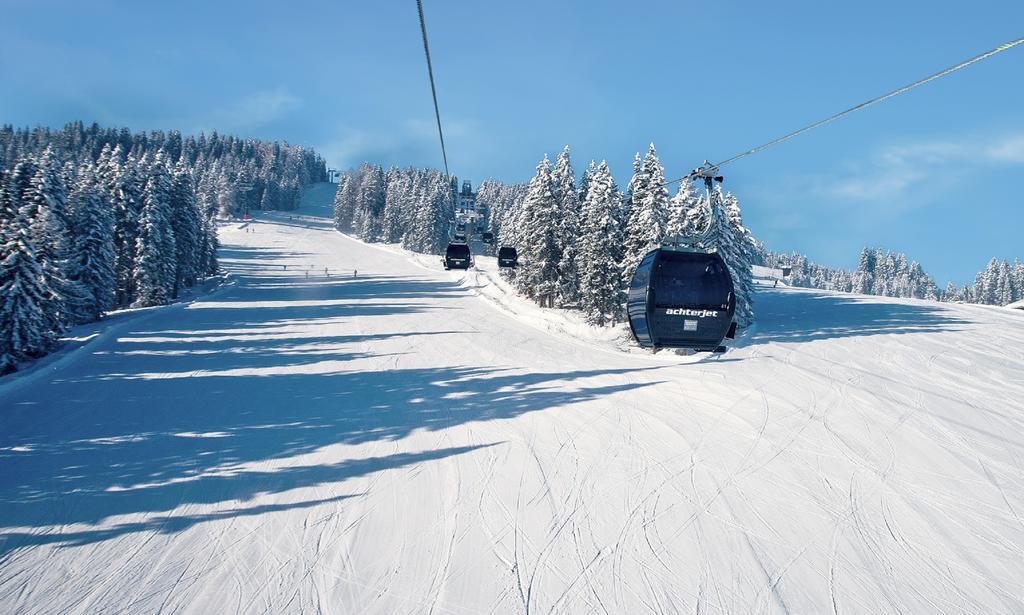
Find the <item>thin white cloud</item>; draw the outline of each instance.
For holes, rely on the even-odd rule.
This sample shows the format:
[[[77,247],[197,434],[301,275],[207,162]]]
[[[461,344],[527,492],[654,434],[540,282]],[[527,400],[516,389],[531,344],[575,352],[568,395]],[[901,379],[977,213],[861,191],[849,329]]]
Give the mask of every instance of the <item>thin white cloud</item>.
[[[881,150],[877,156],[880,162],[887,165],[906,166],[939,165],[964,156],[968,153],[969,147],[963,143],[947,141],[928,141],[891,145]]]
[[[996,161],[1010,163],[1024,163],[1024,133],[1007,137],[1000,142],[990,147],[987,151],[988,157]]]
[[[865,158],[848,162],[842,171],[808,177],[806,187],[817,197],[830,201],[877,203],[891,206],[897,201],[908,202],[910,197],[925,187],[940,184],[948,186],[952,182],[970,175],[994,163],[1015,165],[1024,163],[1024,132],[994,138],[974,138],[915,141],[891,145],[877,149]]]
[[[371,159],[381,152],[394,146],[395,142],[392,136],[379,134],[374,135],[360,130],[348,130],[342,129],[342,134],[334,139],[316,146],[316,150],[334,167],[344,169],[358,165],[362,161]]]
[[[214,110],[200,119],[193,132],[203,131],[208,132],[215,129],[224,133],[234,133],[249,136],[247,133],[288,117],[292,112],[301,107],[302,101],[285,87],[253,92],[221,108]]]
[[[337,129],[333,137],[315,146],[331,166],[343,169],[355,166],[364,161],[377,162],[389,164],[399,160],[415,160],[419,166],[441,166],[441,158],[438,140],[436,122],[433,117],[409,119],[395,122],[390,128],[371,130],[342,126]],[[445,141],[451,156],[453,144],[463,145],[475,138],[477,124],[474,120],[454,119],[444,121]],[[472,148],[463,147],[459,151],[472,151]]]
[[[290,112],[299,107],[301,103],[300,99],[292,94],[286,88],[278,88],[274,90],[256,92],[245,97],[230,108],[229,112],[234,121],[252,127],[258,127],[286,117]]]
[[[879,200],[901,194],[917,183],[926,179],[929,174],[907,169],[893,168],[884,169],[871,171],[867,177],[851,177],[835,180],[820,191],[830,197],[844,200],[863,201]]]
[[[472,120],[457,119],[447,120],[443,119],[443,128],[446,140],[462,138],[474,134],[478,129],[478,123]],[[437,126],[435,117],[430,119],[410,119],[405,122],[406,131],[411,136],[426,139],[437,139]]]

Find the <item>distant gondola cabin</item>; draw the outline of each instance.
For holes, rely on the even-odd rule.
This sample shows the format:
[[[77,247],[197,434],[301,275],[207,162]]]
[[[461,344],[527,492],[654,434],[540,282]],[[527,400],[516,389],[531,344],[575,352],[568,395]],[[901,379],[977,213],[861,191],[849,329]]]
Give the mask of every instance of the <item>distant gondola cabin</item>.
[[[516,248],[507,246],[502,246],[498,251],[497,258],[499,267],[504,268],[513,268],[518,266],[518,256]]]
[[[468,269],[472,264],[472,256],[468,245],[464,243],[451,243],[447,246],[444,261],[445,269]]]

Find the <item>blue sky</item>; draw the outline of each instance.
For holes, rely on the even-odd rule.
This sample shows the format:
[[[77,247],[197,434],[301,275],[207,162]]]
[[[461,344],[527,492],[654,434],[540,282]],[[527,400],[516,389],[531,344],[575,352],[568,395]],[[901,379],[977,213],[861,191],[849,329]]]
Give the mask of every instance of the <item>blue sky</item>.
[[[628,182],[632,155],[654,141],[669,176],[678,177],[705,159],[719,160],[1024,34],[1024,2],[855,2],[577,2],[424,0],[452,172],[463,178],[526,181],[540,157],[570,144],[578,171],[592,158],[607,159],[620,186]],[[58,126],[75,119],[138,129],[213,130],[314,146],[338,167],[366,160],[389,164],[441,167],[414,0],[250,2],[152,2],[0,0],[4,21],[0,38],[0,123]],[[740,197],[747,225],[774,250],[798,250],[825,264],[853,267],[860,247],[874,245],[899,250],[920,261],[939,283],[965,282],[992,257],[1024,257],[1024,197],[1024,48],[1020,48],[725,168],[726,186]]]

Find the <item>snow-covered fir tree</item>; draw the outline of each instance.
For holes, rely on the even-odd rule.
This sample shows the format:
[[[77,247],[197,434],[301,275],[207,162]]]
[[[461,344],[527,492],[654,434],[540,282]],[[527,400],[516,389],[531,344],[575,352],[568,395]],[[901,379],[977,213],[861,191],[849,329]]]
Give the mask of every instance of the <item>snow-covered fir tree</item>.
[[[625,232],[624,285],[627,285],[636,267],[645,254],[660,245],[665,235],[668,218],[668,192],[664,185],[665,181],[664,171],[652,142],[638,172],[630,182],[631,193],[629,209]]]
[[[138,218],[142,204],[141,188],[138,182],[137,167],[134,157],[122,157],[122,151],[119,144],[111,150],[105,150],[98,164],[98,172],[112,210],[114,220],[115,280],[115,305],[120,306],[128,306],[134,299],[135,284],[132,275],[135,259],[135,248],[138,229]]]
[[[49,293],[45,309],[52,329],[58,332],[84,319],[87,299],[83,287],[71,278],[70,261],[73,250],[73,237],[70,230],[67,212],[67,190],[64,173],[51,148],[46,148],[37,161],[37,169],[28,192],[22,195],[23,202],[29,207],[26,214],[29,220],[31,238]]]
[[[113,217],[109,204],[104,198],[104,192],[97,182],[96,168],[91,163],[79,168],[76,184],[68,198],[68,216],[76,235],[71,260],[72,277],[80,283],[85,294],[82,307],[85,321],[97,320],[114,305],[114,266]]]
[[[751,267],[755,260],[758,246],[749,232],[743,225],[738,200],[732,194],[724,195],[719,186],[715,186],[711,193],[699,199],[689,213],[687,224],[693,237],[700,237],[699,247],[717,252],[725,262],[732,278],[736,303],[735,320],[740,327],[746,327],[753,323],[753,284]]]
[[[863,294],[869,294],[873,291],[875,282],[874,277],[876,266],[876,253],[874,249],[864,248],[860,254],[858,267],[853,277],[853,292]]]
[[[582,210],[582,205],[586,200],[588,194],[590,182],[592,178],[597,171],[597,163],[592,159],[578,182],[577,191],[577,199],[581,206],[581,212]]]
[[[731,239],[728,253],[722,255],[729,267],[733,280],[736,303],[736,321],[740,327],[750,326],[754,320],[754,288],[752,274],[752,266],[756,259],[757,245],[751,233],[743,225],[739,202],[733,194],[729,193],[723,198],[723,208],[728,220]]]
[[[666,237],[680,237],[688,235],[690,231],[690,215],[698,206],[699,198],[692,182],[688,181],[682,181],[677,192],[669,202],[666,229]]]
[[[486,207],[489,212],[485,221],[485,231],[493,233],[496,242],[486,250],[488,254],[493,254],[497,247],[503,245],[516,245],[511,232],[509,220],[519,208],[524,197],[527,184],[506,184],[490,179],[481,182],[478,186],[476,200],[477,204]]]
[[[171,229],[174,237],[175,249],[175,271],[171,297],[176,297],[181,289],[193,286],[203,271],[202,258],[206,229],[197,206],[192,173],[183,160],[179,160],[173,171],[168,196],[171,219]]]
[[[1018,259],[1014,262],[1012,278],[1014,287],[1014,301],[1024,300],[1024,264]]]
[[[521,246],[522,235],[524,202],[529,191],[529,184],[517,184],[510,186],[506,186],[496,192],[495,200],[486,202],[495,203],[491,218],[495,225],[497,244],[505,246]],[[502,273],[509,278],[514,277],[514,270]]]
[[[619,316],[624,298],[624,291],[621,284],[622,275],[621,264],[616,257],[623,240],[621,222],[617,216],[621,206],[621,194],[616,186],[606,163],[602,163],[589,174],[587,195],[583,205],[579,253],[580,305],[587,318],[593,323],[602,326],[609,322],[614,323]]]
[[[334,205],[334,223],[336,228],[343,232],[353,232],[355,215],[359,204],[359,196],[364,176],[370,165],[364,164],[357,169],[345,174],[341,179],[336,194]]]
[[[175,262],[176,249],[173,225],[173,214],[170,201],[171,182],[161,158],[150,167],[143,194],[143,206],[139,221],[139,230],[136,242],[136,258],[133,274],[136,290],[135,306],[151,306],[165,304],[173,298],[176,269]]]
[[[575,178],[575,173],[570,160],[570,149],[567,144],[557,158],[552,174],[552,191],[557,203],[555,226],[556,230],[559,283],[555,303],[562,305],[575,303],[580,299],[579,276],[577,266],[581,223],[580,204]]]
[[[52,291],[46,286],[44,274],[32,244],[30,218],[35,205],[27,201],[17,211],[13,211],[13,201],[9,201],[0,224],[0,374],[10,373],[16,369],[19,362],[42,355],[51,347],[56,337],[56,332],[53,328],[53,316],[46,311],[51,305]]]
[[[628,220],[631,212],[634,206],[634,199],[642,193],[646,191],[647,182],[647,178],[643,171],[643,160],[639,153],[640,152],[636,152],[632,164],[632,175],[626,187],[626,198],[622,207],[624,220]]]
[[[403,238],[402,244],[406,249],[431,254],[442,254],[448,242],[448,230],[454,215],[454,202],[450,183],[442,174],[434,172],[426,175],[423,179],[419,193],[420,205],[412,218],[410,228]]]
[[[409,176],[400,172],[397,168],[391,167],[385,177],[385,187],[384,206],[381,223],[381,240],[386,243],[400,243],[405,230],[404,217],[404,202],[410,198],[409,191],[411,181]]]
[[[386,200],[385,190],[386,186],[383,170],[379,165],[367,165],[361,174],[361,179],[356,196],[356,203],[353,218],[353,224],[356,234],[365,241],[378,241],[381,234],[381,218]]]
[[[520,266],[516,276],[516,284],[519,291],[544,306],[550,307],[554,305],[559,288],[559,263],[561,258],[558,236],[558,202],[553,192],[551,165],[546,154],[538,165],[522,208],[522,224],[519,246]]]

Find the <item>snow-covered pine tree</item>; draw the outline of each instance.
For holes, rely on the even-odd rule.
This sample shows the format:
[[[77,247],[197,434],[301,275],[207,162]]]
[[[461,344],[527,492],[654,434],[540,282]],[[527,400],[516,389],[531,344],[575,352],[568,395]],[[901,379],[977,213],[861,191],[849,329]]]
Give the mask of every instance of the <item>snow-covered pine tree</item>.
[[[1013,269],[1013,278],[1016,291],[1014,297],[1014,301],[1024,300],[1024,263],[1017,259],[1014,264]]]
[[[98,184],[96,169],[91,163],[79,168],[75,188],[71,191],[68,201],[68,215],[76,236],[71,263],[71,277],[80,283],[84,291],[83,316],[85,321],[97,320],[114,305],[114,267],[113,216],[103,190]]]
[[[976,280],[974,301],[987,305],[995,305],[998,301],[997,293],[999,261],[993,257],[990,260],[984,272],[979,273],[979,277]]]
[[[277,209],[280,202],[280,196],[281,188],[279,184],[275,182],[269,182],[261,179],[260,182],[263,186],[261,192],[258,208],[264,210]]]
[[[910,275],[914,290],[914,297],[921,299],[936,301],[939,299],[939,290],[933,278],[925,273],[921,265],[915,261],[910,265]]]
[[[205,234],[206,230],[198,210],[192,173],[184,161],[179,160],[173,171],[168,196],[171,215],[171,223],[175,246],[175,271],[171,297],[177,297],[181,289],[193,286],[201,274],[203,245],[206,241]]]
[[[31,157],[23,157],[18,159],[5,183],[6,187],[6,198],[9,203],[9,217],[16,216],[25,202],[31,199],[32,183],[38,169],[35,159]]]
[[[349,189],[349,184],[353,181],[351,173],[345,173],[340,177],[333,203],[333,220],[335,229],[345,232],[342,223],[347,213],[348,204],[345,200]]]
[[[519,253],[521,261],[516,280],[518,290],[544,307],[553,307],[557,295],[559,278],[558,269],[560,258],[558,242],[558,204],[552,190],[552,177],[549,159],[546,154],[537,167],[536,173],[530,184],[529,192],[523,205],[521,235]]]
[[[136,258],[133,276],[137,291],[136,306],[150,306],[167,304],[173,297],[176,268],[176,251],[172,220],[173,216],[170,203],[170,178],[160,156],[150,167],[143,194],[143,207],[139,222],[139,230],[136,242]]]
[[[527,184],[516,184],[508,185],[489,179],[481,182],[478,187],[477,194],[477,203],[487,206],[489,210],[486,222],[486,230],[494,234],[496,242],[490,251],[494,251],[496,247],[506,245],[516,245],[515,238],[517,236],[512,221],[516,216],[527,188]],[[509,270],[501,272],[508,278]]]
[[[381,223],[382,241],[386,243],[397,243],[401,241],[405,228],[402,205],[407,196],[409,181],[408,175],[402,172],[395,167],[390,167],[385,176],[385,189],[384,206]]]
[[[526,199],[530,189],[528,184],[509,204],[503,211],[499,226],[499,236],[500,244],[506,246],[521,246],[523,241],[524,212]],[[503,274],[510,279],[515,277],[516,269],[504,270]]]
[[[852,278],[849,273],[843,270],[834,270],[832,277],[832,290],[849,293],[852,292]]]
[[[625,258],[623,263],[624,281],[623,286],[627,286],[637,265],[646,253],[659,246],[665,235],[668,216],[668,192],[664,185],[665,181],[664,172],[652,142],[642,163],[639,175],[635,174],[631,184],[632,193],[626,227],[625,244]]]
[[[17,213],[14,203],[9,191],[9,185],[10,175],[7,170],[0,167],[0,229],[6,221],[12,219]]]
[[[246,214],[245,207],[245,201],[238,188],[238,180],[231,177],[222,167],[221,172],[216,175],[214,179],[215,191],[219,214],[224,217],[231,218],[242,217]]]
[[[692,182],[684,180],[680,183],[678,191],[669,202],[666,229],[666,237],[686,236],[690,230],[690,213],[697,208],[699,199],[697,192]]]
[[[616,259],[616,249],[623,241],[621,224],[618,215],[622,199],[606,163],[602,161],[590,174],[586,199],[583,206],[579,248],[580,304],[584,313],[591,322],[603,326],[609,321],[614,322],[619,315],[624,298],[622,283],[621,263]]]
[[[369,242],[379,241],[381,233],[381,217],[385,203],[385,180],[382,168],[377,165],[364,165],[357,194],[353,222],[355,232],[363,240]]]
[[[696,203],[689,209],[685,223],[688,232],[692,235],[700,235],[711,227],[712,219],[712,206],[706,194],[701,194],[697,199]]]
[[[4,218],[0,223],[0,374],[9,373],[17,369],[18,362],[43,355],[53,345],[56,335],[51,325],[52,317],[46,312],[53,292],[46,286],[43,272],[32,245],[29,217],[33,212],[34,205],[30,202],[25,202],[12,217],[9,206]],[[7,196],[8,200],[13,196],[9,191]]]
[[[203,243],[201,247],[200,272],[201,276],[211,276],[216,274],[219,270],[218,253],[220,247],[217,229],[217,224],[215,216],[215,212],[207,212],[202,214],[201,222],[203,226],[204,230],[202,237]]]
[[[410,169],[407,188],[398,205],[402,227],[400,242],[405,249],[412,249],[408,246],[413,245],[421,207],[426,203],[427,195],[427,184],[424,169]]]
[[[138,181],[138,168],[133,157],[124,158],[120,145],[112,149],[106,148],[97,164],[97,172],[113,213],[114,220],[115,280],[115,306],[128,306],[134,301],[135,287],[132,273],[134,269],[136,240],[139,226],[138,217],[142,204],[142,197]]]
[[[897,263],[891,251],[884,254],[878,249],[876,259],[875,282],[872,292],[876,295],[883,296],[891,296],[897,269]]]
[[[1008,262],[1004,260],[1000,260],[996,268],[994,279],[994,283],[995,305],[1007,305],[1013,302],[1013,282],[1011,273],[1011,269]]]
[[[963,300],[959,290],[952,281],[948,281],[946,287],[941,296],[941,301],[946,302],[954,302]]]
[[[913,290],[913,285],[910,279],[910,270],[909,265],[904,255],[900,253],[895,253],[893,259],[895,264],[893,278],[891,285],[889,296],[898,297],[908,297],[912,296]]]
[[[871,294],[874,287],[874,276],[876,265],[876,254],[873,248],[864,247],[860,254],[858,267],[853,277],[853,292],[861,294]]]
[[[50,292],[45,309],[50,321],[50,327],[58,333],[87,318],[88,294],[76,280],[72,279],[70,262],[73,252],[73,238],[69,225],[67,210],[67,190],[63,167],[49,146],[39,158],[37,171],[33,178],[28,193],[22,195],[25,205],[30,207],[27,211],[32,244]]]
[[[430,212],[429,241],[427,253],[434,254],[444,254],[449,239],[448,235],[450,227],[450,222],[454,219],[455,211],[456,181],[455,177],[447,178],[440,172],[435,172],[435,189],[429,210]]]
[[[346,173],[339,185],[335,200],[335,225],[338,230],[349,233],[354,231],[353,223],[358,202],[358,197],[362,182],[362,177],[368,167],[365,163],[354,170]]]
[[[625,199],[622,207],[621,207],[624,223],[623,231],[625,236],[626,231],[625,222],[629,220],[636,199],[642,193],[646,191],[647,179],[643,171],[643,160],[639,153],[636,151],[632,165],[632,175],[630,180],[627,185]]]
[[[196,191],[197,195],[197,204],[204,219],[215,219],[217,214],[217,206],[215,188],[212,174],[205,171],[199,171]]]
[[[747,229],[743,225],[738,199],[730,194],[724,196],[719,185],[712,190],[709,201],[708,195],[701,196],[690,210],[687,218],[688,234],[701,237],[698,246],[719,253],[728,267],[733,281],[736,303],[736,321],[739,327],[746,327],[753,323],[753,284],[751,268],[757,258],[759,246]],[[805,267],[798,257],[793,264],[793,277],[806,276]]]
[[[597,170],[597,163],[592,159],[589,163],[580,180],[577,187],[577,198],[581,206],[581,212],[582,210],[582,205],[586,200],[589,189],[590,182]]]
[[[723,198],[723,208],[728,220],[731,236],[727,251],[722,255],[728,266],[733,279],[736,302],[736,321],[740,327],[750,326],[754,320],[753,302],[754,298],[754,289],[752,272],[756,251],[756,243],[748,229],[743,226],[739,202],[735,196],[730,193]]]
[[[571,163],[569,146],[567,144],[557,158],[552,174],[552,191],[557,203],[556,213],[557,241],[556,249],[558,260],[558,289],[556,295],[556,304],[561,305],[575,303],[579,300],[580,284],[577,268],[581,219],[580,208],[574,170]]]
[[[432,171],[424,175],[421,186],[422,192],[417,192],[416,198],[418,202],[412,223],[402,242],[404,248],[427,254],[442,254],[446,246],[449,224],[454,215],[454,205],[450,183],[441,173]]]

